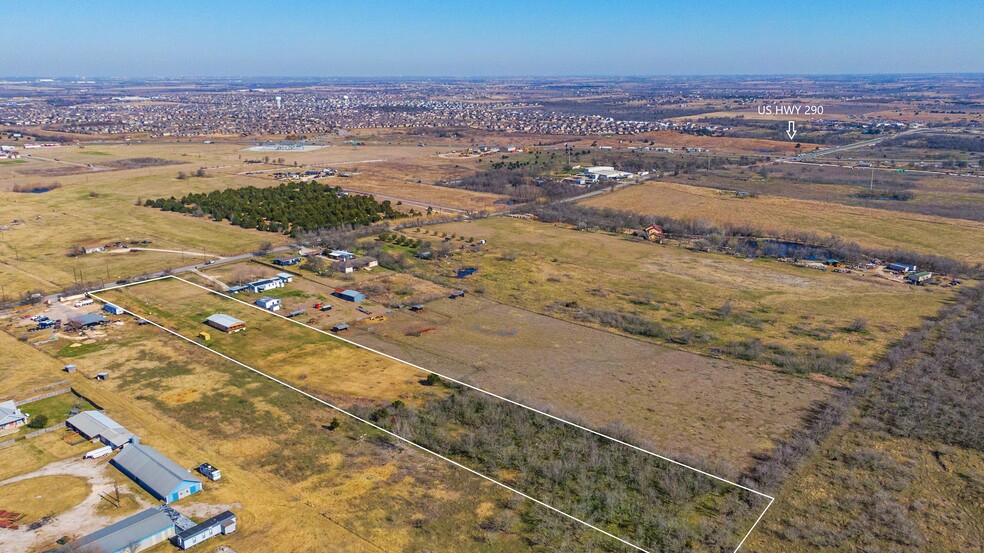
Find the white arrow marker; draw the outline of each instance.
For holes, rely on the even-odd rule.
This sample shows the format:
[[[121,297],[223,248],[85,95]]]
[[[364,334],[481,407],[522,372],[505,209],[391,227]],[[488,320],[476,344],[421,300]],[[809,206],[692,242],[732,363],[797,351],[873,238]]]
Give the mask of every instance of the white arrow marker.
[[[789,121],[788,124],[788,128],[786,132],[789,137],[790,140],[792,140],[797,132],[795,126],[795,121]]]

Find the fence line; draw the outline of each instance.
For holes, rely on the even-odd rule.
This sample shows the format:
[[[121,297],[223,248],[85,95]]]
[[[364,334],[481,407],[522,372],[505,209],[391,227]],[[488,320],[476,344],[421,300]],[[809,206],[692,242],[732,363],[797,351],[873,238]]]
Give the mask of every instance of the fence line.
[[[65,387],[54,390],[25,399],[16,401],[15,400],[15,405],[18,406],[62,394],[73,391],[70,386],[65,386]]]

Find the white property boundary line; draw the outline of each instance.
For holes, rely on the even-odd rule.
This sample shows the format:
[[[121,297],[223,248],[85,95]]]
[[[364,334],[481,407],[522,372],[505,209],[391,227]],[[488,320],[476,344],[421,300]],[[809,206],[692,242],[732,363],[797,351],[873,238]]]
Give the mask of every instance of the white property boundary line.
[[[691,466],[607,435],[592,429],[452,378],[312,326],[173,275],[166,275],[161,277],[98,289],[87,294],[103,303],[112,303],[96,295],[101,292],[167,279],[174,279],[279,318],[397,362],[506,402],[559,422],[641,452],[768,499],[768,503],[734,550],[738,552],[775,500],[774,497]],[[644,553],[652,553],[643,548],[494,479],[449,458],[375,424],[264,372],[250,366],[183,335],[122,307],[118,306],[126,313],[147,321],[154,326],[294,391],[425,452],[429,453],[451,464],[520,496]]]

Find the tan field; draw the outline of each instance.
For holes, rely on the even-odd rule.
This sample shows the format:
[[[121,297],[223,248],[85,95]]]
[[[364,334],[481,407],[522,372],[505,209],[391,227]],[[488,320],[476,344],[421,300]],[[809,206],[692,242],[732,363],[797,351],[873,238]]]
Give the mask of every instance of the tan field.
[[[587,206],[620,209],[684,219],[703,219],[722,224],[748,224],[781,233],[785,231],[811,232],[838,236],[866,247],[883,249],[900,248],[941,255],[971,263],[984,262],[984,223],[965,220],[848,206],[832,203],[767,196],[752,198],[737,198],[733,193],[675,183],[659,182],[627,187],[614,193],[597,196],[583,202]]]
[[[461,254],[448,261],[415,263],[415,271],[450,287],[463,287],[507,304],[574,321],[576,309],[608,310],[635,315],[660,324],[672,339],[688,332],[693,337],[679,347],[707,354],[732,341],[757,339],[805,353],[818,346],[826,351],[851,354],[859,370],[884,347],[931,314],[952,295],[946,288],[909,286],[873,275],[829,273],[764,259],[746,260],[722,254],[695,252],[678,246],[659,245],[599,232],[579,232],[564,226],[501,217],[427,227],[408,236],[429,239],[434,233],[487,239],[488,244],[482,252]],[[449,278],[459,267],[478,266],[478,272],[464,280]],[[854,334],[845,330],[857,318],[867,319],[867,331]],[[728,303],[730,315],[721,318],[718,310]]]
[[[366,146],[352,147],[339,140],[335,145],[308,152],[246,152],[249,143],[218,142],[210,145],[199,142],[110,144],[90,143],[81,148],[74,146],[37,150],[17,163],[0,165],[0,222],[8,227],[0,238],[0,272],[8,297],[18,297],[28,290],[43,290],[50,293],[78,282],[80,271],[84,282],[107,282],[198,262],[205,255],[229,255],[252,251],[262,242],[287,243],[287,237],[135,205],[142,200],[245,186],[277,186],[270,173],[290,169],[332,166],[342,171],[359,172],[350,178],[331,178],[325,183],[363,193],[378,194],[379,200],[406,201],[405,207],[423,211],[430,205],[436,210],[484,211],[494,209],[499,196],[434,186],[426,182],[459,177],[475,170],[469,163],[439,159],[436,153],[452,149],[373,142]],[[98,253],[72,258],[66,256],[72,245],[97,246],[131,240],[151,240],[147,247],[174,252]],[[171,161],[176,164],[114,170],[111,164],[147,157]],[[60,185],[49,192],[34,194],[10,192],[16,186],[33,187]],[[178,172],[192,173],[203,166],[209,177],[177,180]],[[264,158],[284,158],[284,165],[263,164]],[[264,175],[243,175],[249,171],[265,171]],[[245,160],[260,160],[260,164],[246,164]]]
[[[710,460],[724,474],[734,476],[754,463],[754,456],[768,451],[800,425],[812,403],[823,399],[832,391],[828,386],[745,365],[661,347],[471,296],[457,300],[442,299],[428,304],[420,313],[400,312],[384,323],[367,328],[359,327],[350,337],[357,342],[476,385],[490,391],[583,422],[594,429],[626,425],[653,450],[677,458],[695,457]]]

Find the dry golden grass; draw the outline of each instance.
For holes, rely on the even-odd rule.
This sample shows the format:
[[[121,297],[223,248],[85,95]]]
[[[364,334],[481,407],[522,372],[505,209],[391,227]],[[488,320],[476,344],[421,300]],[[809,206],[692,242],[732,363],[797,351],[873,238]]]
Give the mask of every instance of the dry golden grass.
[[[76,446],[72,446],[63,439],[63,432],[51,432],[37,437],[26,440],[18,440],[14,445],[0,448],[0,480],[15,476],[32,472],[52,462],[75,456],[82,456],[86,451],[96,448],[90,444],[86,443]]]
[[[916,214],[849,206],[831,203],[766,196],[755,198],[737,198],[733,193],[675,183],[659,182],[627,187],[614,193],[594,197],[582,202],[588,206],[621,209],[647,214],[699,219],[728,224],[748,224],[770,230],[810,232],[835,235],[867,247],[909,249],[946,256],[972,263],[984,262],[984,223]]]
[[[502,217],[428,227],[426,231],[471,236],[489,241],[482,253],[467,253],[446,262],[418,262],[415,269],[437,281],[474,290],[482,289],[487,296],[507,304],[564,317],[563,310],[547,309],[559,302],[577,301],[580,306],[639,314],[670,328],[712,334],[715,339],[682,347],[704,353],[726,341],[758,339],[791,347],[820,345],[827,351],[849,353],[861,368],[881,351],[883,347],[932,314],[953,295],[947,288],[910,286],[873,276],[838,274],[797,267],[767,259],[745,260],[722,254],[694,252],[678,247],[641,242],[599,232],[578,232],[568,227]],[[478,266],[479,272],[465,280],[446,278],[460,266]],[[869,333],[847,333],[842,330],[861,316],[871,325]],[[722,321],[715,311],[730,300],[734,316]],[[809,336],[815,330],[832,332],[831,340],[818,340]],[[428,237],[411,231],[410,236]]]
[[[13,399],[25,399],[34,395],[42,389],[64,380],[63,372],[60,374],[61,365],[50,358],[41,354],[29,345],[18,340],[4,332],[0,332],[0,349],[3,353],[0,357],[0,400]]]
[[[0,486],[0,509],[21,513],[26,516],[18,524],[25,526],[37,521],[45,516],[55,516],[81,503],[91,492],[91,487],[86,479],[74,476],[61,475],[35,477]]]
[[[382,448],[363,438],[365,431],[357,423],[158,330],[129,323],[106,334],[106,348],[80,356],[80,362],[110,370],[111,380],[96,382],[80,374],[72,375],[74,386],[105,408],[108,414],[183,466],[191,466],[206,459],[222,469],[224,478],[216,483],[206,482],[205,491],[177,504],[233,505],[241,523],[237,534],[215,541],[243,552],[287,549],[293,551],[323,551],[326,543],[339,551],[418,551],[443,546],[458,551],[486,551],[475,538],[482,534],[474,514],[479,502],[503,505],[505,494],[442,462],[413,450]],[[162,402],[160,395],[180,396],[187,390],[201,392],[201,382],[219,381],[219,387],[209,387],[210,399],[196,404]],[[516,537],[507,534],[500,538],[504,552],[527,549]],[[343,425],[333,433],[321,428],[337,415]],[[324,464],[307,468],[308,461]],[[250,405],[244,415],[239,405]],[[292,458],[304,455],[304,463]]]

